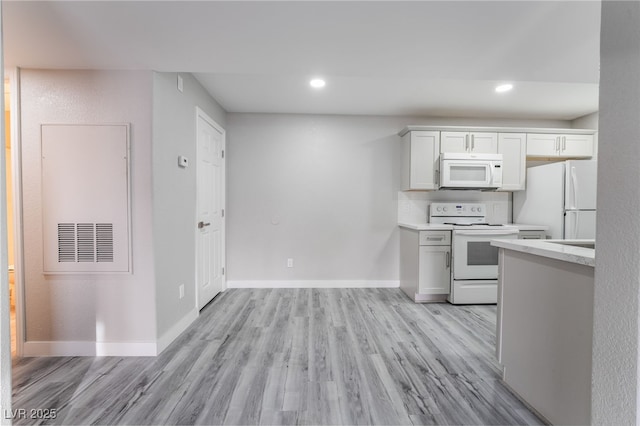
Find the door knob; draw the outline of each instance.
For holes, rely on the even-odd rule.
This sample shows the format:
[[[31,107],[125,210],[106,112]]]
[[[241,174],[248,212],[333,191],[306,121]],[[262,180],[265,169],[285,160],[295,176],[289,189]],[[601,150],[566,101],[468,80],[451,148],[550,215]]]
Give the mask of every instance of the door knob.
[[[210,223],[206,223],[202,221],[201,220],[198,224],[198,229],[201,229],[207,226],[209,226],[212,224]]]

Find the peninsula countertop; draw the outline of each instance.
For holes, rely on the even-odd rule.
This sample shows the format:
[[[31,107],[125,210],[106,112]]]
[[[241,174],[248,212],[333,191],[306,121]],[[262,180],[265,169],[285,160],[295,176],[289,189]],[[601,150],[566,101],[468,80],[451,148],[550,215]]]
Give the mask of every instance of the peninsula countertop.
[[[595,248],[590,248],[591,245],[596,246],[594,240],[531,240],[513,239],[511,240],[504,239],[500,240],[492,240],[491,244],[497,247],[521,252],[553,259],[594,267],[595,265]]]

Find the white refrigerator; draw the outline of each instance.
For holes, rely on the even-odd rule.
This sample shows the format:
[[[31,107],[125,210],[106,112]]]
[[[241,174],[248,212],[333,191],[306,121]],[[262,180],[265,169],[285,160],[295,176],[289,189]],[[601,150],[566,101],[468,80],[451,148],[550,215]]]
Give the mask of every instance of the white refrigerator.
[[[526,182],[526,190],[513,193],[513,218],[515,223],[543,225],[548,226],[547,236],[554,239],[595,239],[596,213],[597,166],[596,160],[571,160],[551,164],[531,167],[527,169]]]

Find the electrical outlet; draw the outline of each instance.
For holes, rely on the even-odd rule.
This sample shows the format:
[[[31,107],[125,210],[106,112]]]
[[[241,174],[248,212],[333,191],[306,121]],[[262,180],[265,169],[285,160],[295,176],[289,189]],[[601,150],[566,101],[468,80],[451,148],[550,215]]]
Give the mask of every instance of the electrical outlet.
[[[293,268],[293,260],[292,258],[288,258],[287,261],[287,267],[289,268]]]
[[[179,297],[181,300],[184,296],[184,284],[180,284],[179,287]]]

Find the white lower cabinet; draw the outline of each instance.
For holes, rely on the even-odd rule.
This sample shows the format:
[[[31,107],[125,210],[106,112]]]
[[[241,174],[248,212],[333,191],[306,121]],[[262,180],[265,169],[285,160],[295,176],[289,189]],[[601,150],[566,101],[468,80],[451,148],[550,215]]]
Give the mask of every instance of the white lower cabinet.
[[[427,295],[445,295],[449,294],[450,288],[451,246],[419,246],[419,260],[418,289],[417,293]]]
[[[437,231],[418,231],[401,228],[400,273],[400,287],[414,302],[436,302],[445,301],[450,291],[451,271],[451,231],[447,230]]]

